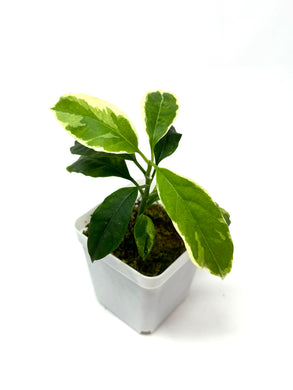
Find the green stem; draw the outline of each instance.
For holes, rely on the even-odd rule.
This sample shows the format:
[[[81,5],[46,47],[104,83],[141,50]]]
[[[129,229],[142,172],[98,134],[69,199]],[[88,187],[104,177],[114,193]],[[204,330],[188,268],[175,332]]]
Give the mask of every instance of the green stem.
[[[139,210],[138,215],[140,215],[144,212],[146,208],[147,202],[149,196],[151,183],[152,180],[150,176],[146,177],[146,186],[144,191],[142,195],[142,199]]]
[[[152,155],[152,160],[150,160],[139,150],[138,152],[143,159],[148,165],[148,166],[151,165],[151,167],[157,168],[157,166],[153,161],[154,157],[153,159],[153,152]]]
[[[146,171],[145,170],[140,164],[135,157],[133,161],[136,165],[141,171],[144,175],[146,175]]]
[[[133,183],[135,184],[135,185],[138,189],[142,197],[143,197],[144,194],[142,189],[140,185],[135,181],[136,180],[132,178],[128,179]]]
[[[145,211],[150,191],[151,184],[153,179],[154,175],[151,175],[152,168],[156,165],[153,163],[154,157],[152,152],[151,160],[148,160],[140,150],[139,153],[144,160],[148,165],[147,172],[146,170],[145,177],[145,188],[142,197],[142,199],[138,213],[138,215],[140,215]]]
[[[149,163],[150,162],[144,154],[139,150],[138,149],[138,153],[143,159],[148,165]]]

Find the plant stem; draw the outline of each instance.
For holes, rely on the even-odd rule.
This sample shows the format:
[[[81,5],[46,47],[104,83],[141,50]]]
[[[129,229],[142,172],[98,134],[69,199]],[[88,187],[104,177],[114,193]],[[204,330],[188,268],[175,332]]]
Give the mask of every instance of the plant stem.
[[[151,160],[148,160],[140,150],[139,153],[144,160],[148,165],[147,170],[145,174],[145,188],[143,192],[142,199],[138,213],[138,215],[140,215],[145,211],[150,191],[151,184],[153,179],[154,175],[151,175],[151,171],[154,164],[153,162],[154,158],[153,151],[151,156]]]
[[[139,149],[138,152],[143,159],[143,160],[149,165],[147,166],[152,165],[150,166],[156,168],[157,166],[158,165],[154,164],[153,159],[154,161],[153,152],[152,154],[152,158],[150,161]]]
[[[144,194],[142,189],[140,185],[135,181],[136,180],[132,178],[128,179],[133,183],[135,184],[135,185],[138,189],[142,197],[143,197]]]
[[[145,211],[147,202],[149,196],[151,183],[152,182],[152,178],[150,176],[146,176],[146,186],[144,192],[142,194],[142,199],[138,213],[138,215],[140,215]]]
[[[135,157],[133,161],[136,165],[141,171],[144,175],[146,175],[146,171],[145,170],[140,164]]]

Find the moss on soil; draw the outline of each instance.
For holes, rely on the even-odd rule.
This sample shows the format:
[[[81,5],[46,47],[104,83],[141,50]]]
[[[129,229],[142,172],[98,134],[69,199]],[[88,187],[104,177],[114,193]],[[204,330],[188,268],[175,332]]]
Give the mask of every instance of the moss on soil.
[[[182,239],[176,231],[169,217],[163,207],[157,203],[153,203],[144,213],[151,218],[154,224],[156,232],[156,239],[152,250],[148,257],[144,260],[139,256],[135,242],[133,231],[136,218],[138,211],[138,205],[136,205],[131,215],[127,231],[122,241],[117,249],[112,253],[122,261],[135,269],[139,272],[147,276],[156,276],[163,272],[172,263],[186,250]],[[87,235],[87,230],[83,233]]]

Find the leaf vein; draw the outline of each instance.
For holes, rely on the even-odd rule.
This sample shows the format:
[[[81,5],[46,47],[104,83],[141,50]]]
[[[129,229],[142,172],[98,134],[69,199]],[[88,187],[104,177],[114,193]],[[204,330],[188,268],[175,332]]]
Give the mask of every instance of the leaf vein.
[[[161,95],[162,97],[159,108],[155,124],[154,131],[154,136],[156,135],[157,131],[156,132],[157,127],[158,119],[160,115],[162,107],[162,105],[164,100],[164,96],[163,94]]]
[[[127,197],[122,200],[120,205],[116,209],[116,211],[111,217],[108,221],[104,229],[104,231],[97,241],[97,246],[99,245],[100,241],[104,241],[104,233],[113,221],[114,218],[114,223],[116,219],[117,221],[116,215],[118,214],[119,216],[119,213],[124,204],[128,199],[130,197],[134,195],[131,192]]]
[[[191,212],[193,217],[200,232],[200,233],[204,240],[211,255],[212,256],[221,276],[223,276],[222,270],[221,269],[212,250],[211,249],[209,244],[204,234],[203,233],[198,221],[197,217],[194,215],[192,211]],[[165,178],[168,182],[171,187],[172,187],[174,191],[180,199],[185,200],[178,192],[174,186],[166,176],[165,177]],[[176,210],[177,212],[177,207],[178,197],[176,200]],[[191,203],[195,203],[196,202],[188,201]],[[176,215],[177,217],[177,213],[176,211]]]

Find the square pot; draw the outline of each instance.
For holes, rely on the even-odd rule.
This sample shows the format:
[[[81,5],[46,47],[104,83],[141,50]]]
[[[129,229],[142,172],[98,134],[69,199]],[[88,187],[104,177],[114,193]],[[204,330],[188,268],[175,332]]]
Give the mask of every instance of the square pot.
[[[88,253],[87,246],[87,238],[83,233],[84,228],[89,222],[95,207],[77,220],[75,225],[78,237],[84,249],[91,277],[96,295],[99,302],[136,331],[145,334],[152,333],[166,318],[187,296],[193,279],[196,268],[189,258],[186,251],[172,263],[164,272],[157,276],[152,277],[143,275],[111,254],[100,260],[92,262]]]

